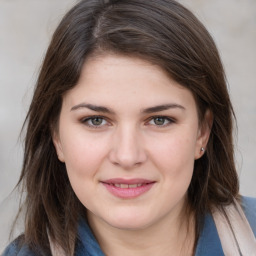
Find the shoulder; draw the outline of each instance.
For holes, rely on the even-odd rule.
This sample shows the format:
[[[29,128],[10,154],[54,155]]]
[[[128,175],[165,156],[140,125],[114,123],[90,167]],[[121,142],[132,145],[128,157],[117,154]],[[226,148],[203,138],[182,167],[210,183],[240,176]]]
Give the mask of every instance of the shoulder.
[[[23,238],[19,237],[16,239],[11,243],[6,248],[1,256],[36,256],[26,245],[22,244],[22,239]]]
[[[249,223],[253,231],[255,236],[256,236],[256,198],[248,197],[242,197],[242,199],[241,203],[246,216]]]

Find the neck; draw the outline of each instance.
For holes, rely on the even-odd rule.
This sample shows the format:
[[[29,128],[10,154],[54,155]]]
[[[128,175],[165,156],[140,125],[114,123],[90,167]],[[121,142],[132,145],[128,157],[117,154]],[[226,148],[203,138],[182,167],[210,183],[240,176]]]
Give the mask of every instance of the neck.
[[[195,223],[193,214],[186,214],[184,213],[174,218],[166,220],[165,217],[155,225],[150,226],[136,230],[129,230],[119,229],[108,225],[108,224],[101,220],[96,221],[88,216],[88,220],[93,231],[105,255],[110,256],[115,256],[119,255],[126,256],[140,256],[144,255],[151,256],[159,255],[164,256],[177,255],[181,256],[185,255],[188,256],[193,255],[194,244],[195,240]]]

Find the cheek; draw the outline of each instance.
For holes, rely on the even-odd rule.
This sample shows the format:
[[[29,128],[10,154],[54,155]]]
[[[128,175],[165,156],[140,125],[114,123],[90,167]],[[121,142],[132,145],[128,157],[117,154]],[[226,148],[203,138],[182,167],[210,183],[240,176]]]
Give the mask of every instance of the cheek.
[[[66,168],[71,179],[74,177],[78,178],[78,179],[84,176],[94,176],[99,168],[106,154],[107,150],[107,143],[104,143],[104,141],[94,138],[94,136],[86,135],[82,133],[76,132],[78,133],[73,132],[71,136],[66,135],[63,144],[63,151],[65,159]]]
[[[186,165],[186,163],[189,163],[194,162],[194,155],[196,148],[196,142],[193,138],[179,137],[171,136],[173,137],[167,137],[162,140],[162,142],[158,141],[154,145],[151,150],[151,154],[154,155],[154,159],[158,159],[163,163],[168,163],[171,165],[169,166],[176,165]]]
[[[193,136],[187,132],[187,136],[167,136],[161,141],[154,143],[154,150],[149,151],[153,160],[156,167],[157,166],[166,180],[173,183],[175,186],[181,183],[189,184],[191,179],[194,167],[194,155],[196,144],[195,136]]]
[[[103,161],[104,161],[107,149],[106,146],[104,148],[104,143],[100,142],[92,136],[87,137],[77,136],[73,136],[65,141],[63,149],[64,149],[65,161],[68,176],[72,187],[76,195],[85,207],[90,209],[91,203],[95,200],[96,194],[91,191],[96,191],[97,177]]]

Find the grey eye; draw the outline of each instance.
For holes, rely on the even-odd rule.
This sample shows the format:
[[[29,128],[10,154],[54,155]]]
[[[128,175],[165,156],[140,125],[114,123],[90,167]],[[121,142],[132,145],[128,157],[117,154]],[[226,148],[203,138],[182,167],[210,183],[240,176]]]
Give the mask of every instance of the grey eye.
[[[91,128],[101,128],[109,124],[108,123],[108,122],[104,117],[100,116],[93,116],[89,117],[86,118],[82,119],[81,118],[81,123]]]
[[[89,121],[92,125],[96,126],[100,126],[103,122],[104,119],[100,117],[93,117],[95,118],[91,118]]]
[[[157,125],[162,125],[166,124],[166,120],[167,122],[166,118],[162,117],[157,117],[153,119],[154,124]]]
[[[156,117],[152,117],[152,119],[147,123],[154,126],[166,126],[170,124],[174,123],[174,119],[173,121],[171,118],[164,116],[154,116]]]

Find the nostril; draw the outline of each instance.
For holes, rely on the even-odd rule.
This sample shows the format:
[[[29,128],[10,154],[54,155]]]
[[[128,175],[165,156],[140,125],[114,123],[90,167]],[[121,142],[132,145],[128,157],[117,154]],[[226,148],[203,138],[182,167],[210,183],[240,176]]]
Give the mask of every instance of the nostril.
[[[109,158],[112,164],[120,166],[125,169],[129,169],[142,164],[146,160],[146,155],[144,149],[144,144],[141,140],[141,136],[139,136],[139,132],[135,127],[137,126],[132,126],[127,124],[127,126],[121,125],[112,138],[110,151],[109,154]]]

